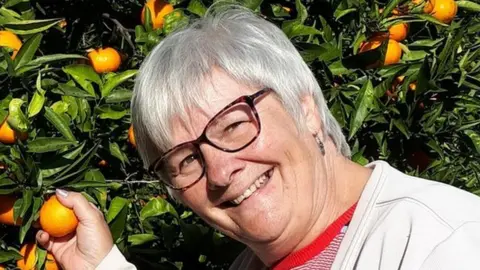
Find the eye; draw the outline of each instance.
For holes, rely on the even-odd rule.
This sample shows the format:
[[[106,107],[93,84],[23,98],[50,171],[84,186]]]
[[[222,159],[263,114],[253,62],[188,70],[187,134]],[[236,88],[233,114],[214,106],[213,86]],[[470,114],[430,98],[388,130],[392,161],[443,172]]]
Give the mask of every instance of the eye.
[[[192,154],[188,156],[181,161],[179,166],[181,170],[185,168],[189,165],[198,160],[199,156],[198,154]]]
[[[230,133],[234,131],[236,129],[243,124],[249,122],[247,121],[238,121],[240,122],[236,122],[231,124],[224,129],[224,131]]]

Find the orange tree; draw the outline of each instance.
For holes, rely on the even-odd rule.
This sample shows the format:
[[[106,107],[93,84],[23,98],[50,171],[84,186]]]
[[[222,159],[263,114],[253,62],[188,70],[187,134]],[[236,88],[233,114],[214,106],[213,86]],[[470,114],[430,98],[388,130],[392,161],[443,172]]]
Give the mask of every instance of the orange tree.
[[[12,268],[22,262],[22,245],[33,245],[35,232],[41,225],[42,207],[57,187],[78,191],[103,211],[117,246],[141,269],[225,269],[242,247],[207,226],[189,210],[167,198],[164,187],[145,173],[135,149],[134,133],[131,127],[129,104],[134,79],[139,65],[152,48],[166,36],[204,14],[213,1],[191,0],[158,1],[112,0],[49,1],[45,0],[2,0],[0,11],[0,188],[0,267]],[[480,5],[477,1],[429,0],[387,0],[373,1],[343,0],[308,1],[300,0],[239,0],[239,2],[279,26],[292,41],[318,78],[333,113],[342,126],[353,151],[352,159],[361,164],[381,158],[407,173],[444,182],[480,195],[480,41],[476,35],[480,30]],[[42,248],[35,248],[27,258],[40,269],[51,259]],[[60,225],[50,222],[53,230],[67,231]],[[46,212],[53,216],[57,210],[53,208]]]

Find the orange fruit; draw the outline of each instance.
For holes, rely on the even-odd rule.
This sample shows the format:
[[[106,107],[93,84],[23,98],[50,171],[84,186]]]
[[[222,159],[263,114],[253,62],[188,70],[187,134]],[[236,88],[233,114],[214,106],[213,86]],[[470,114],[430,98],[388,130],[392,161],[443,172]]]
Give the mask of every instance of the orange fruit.
[[[15,203],[16,199],[16,197],[12,195],[0,195],[0,223],[8,225],[20,225],[22,222],[21,218],[17,218],[17,222],[14,222],[14,216],[13,207]]]
[[[393,25],[388,28],[389,34],[389,38],[394,40],[397,41],[402,41],[405,39],[406,39],[408,31],[408,25],[409,24],[400,22]]]
[[[1,142],[5,144],[13,144],[16,142],[17,138],[23,141],[27,139],[28,137],[28,133],[24,132],[19,132],[12,129],[9,125],[6,119],[0,126],[0,142]]]
[[[136,147],[136,140],[134,134],[133,125],[131,125],[128,131],[128,140],[133,147]]]
[[[0,270],[5,270],[6,268],[2,265],[0,265]]]
[[[417,86],[416,82],[413,82],[409,84],[409,89],[413,91],[417,90],[416,89],[416,85]]]
[[[22,45],[22,43],[18,36],[13,33],[9,31],[0,31],[0,47],[7,47],[13,49],[13,53],[11,57],[13,59],[15,58],[19,50]]]
[[[51,253],[47,253],[47,258],[45,264],[45,270],[60,270],[61,268],[58,264],[54,257]]]
[[[35,269],[36,259],[36,244],[32,243],[28,243],[24,245],[23,245],[21,249],[20,248],[20,253],[23,257],[23,258],[17,261],[17,267],[21,269],[22,270],[33,270]]]
[[[457,11],[457,5],[455,1],[453,0],[435,0],[433,7],[433,10],[429,13],[438,20],[444,23],[449,23],[453,20],[456,15]]]
[[[432,12],[435,2],[435,0],[413,0],[412,3],[416,6],[423,4],[424,4],[423,8],[423,12],[428,14]]]
[[[60,203],[55,195],[53,195],[43,204],[40,210],[39,221],[42,229],[54,237],[62,237],[71,233],[75,231],[78,224],[78,220],[74,213],[74,211],[64,206]]]
[[[399,62],[402,55],[402,51],[400,46],[398,42],[392,39],[388,39],[388,42],[387,49],[384,61],[384,65],[388,65],[392,64],[397,63]],[[372,38],[371,38],[360,47],[360,53],[378,48],[382,43],[385,38],[384,36],[376,36]]]
[[[36,253],[37,245],[34,243],[28,243],[24,245],[23,245],[21,249],[20,248],[20,253],[23,257],[23,258],[17,261],[17,267],[21,270],[36,270]],[[45,263],[45,270],[57,270],[61,269],[60,267],[51,253],[47,253],[47,257]]]
[[[90,62],[94,69],[97,73],[101,73],[114,72],[120,68],[121,62],[121,57],[118,51],[110,47],[105,48],[101,48],[94,50],[90,50],[87,56],[88,56]]]
[[[146,7],[148,7],[150,11],[151,19],[152,17],[153,28],[155,29],[162,28],[164,24],[165,20],[164,17],[175,9],[174,8],[173,6],[167,2],[160,0],[148,0],[144,7],[143,7],[141,15],[141,20],[142,24],[145,24],[145,15]]]
[[[105,160],[101,160],[98,164],[99,167],[104,167],[108,166],[108,162]]]

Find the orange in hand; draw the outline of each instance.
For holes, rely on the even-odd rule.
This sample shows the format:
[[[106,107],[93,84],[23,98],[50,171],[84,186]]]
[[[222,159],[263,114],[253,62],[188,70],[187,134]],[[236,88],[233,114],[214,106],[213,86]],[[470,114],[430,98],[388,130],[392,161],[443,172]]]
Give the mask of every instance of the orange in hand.
[[[18,137],[22,141],[27,139],[28,137],[28,133],[24,132],[19,132],[12,129],[8,123],[6,119],[0,126],[0,142],[1,142],[5,144],[14,144],[17,140]]]
[[[36,253],[37,245],[33,243],[28,243],[24,245],[23,245],[21,249],[20,248],[20,253],[23,257],[23,258],[17,261],[17,267],[21,270],[36,270]],[[47,256],[45,264],[45,270],[57,270],[61,269],[60,266],[59,266],[51,253],[47,253]]]
[[[0,47],[7,47],[13,49],[13,53],[11,57],[13,59],[15,58],[18,52],[22,45],[22,43],[18,36],[13,33],[9,31],[0,31]]]
[[[88,56],[90,62],[94,69],[98,73],[103,73],[114,72],[118,70],[121,64],[121,57],[118,51],[112,48],[108,47],[106,48],[101,48],[94,50],[89,51]]]
[[[17,219],[17,222],[14,222],[14,218],[13,207],[15,203],[16,199],[13,195],[0,195],[0,223],[8,225],[20,225],[22,221],[21,222],[21,218]]]
[[[145,15],[146,7],[148,7],[150,11],[151,18],[154,30],[155,29],[162,28],[164,24],[165,19],[164,18],[165,16],[174,10],[174,7],[170,4],[161,0],[148,0],[145,6],[143,7],[141,15],[141,20],[142,24],[145,24]]]
[[[60,203],[55,195],[53,195],[43,204],[40,210],[40,214],[39,218],[40,224],[43,230],[53,237],[62,237],[71,233],[75,231],[78,224],[78,220],[74,213],[72,209],[67,208]]]

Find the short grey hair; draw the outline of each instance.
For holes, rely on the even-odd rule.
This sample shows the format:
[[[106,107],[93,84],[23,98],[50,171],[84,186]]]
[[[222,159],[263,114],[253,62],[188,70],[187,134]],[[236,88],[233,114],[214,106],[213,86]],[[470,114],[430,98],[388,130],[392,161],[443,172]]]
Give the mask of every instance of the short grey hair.
[[[350,150],[340,126],[330,112],[322,93],[321,89],[312,72],[288,38],[277,26],[261,18],[245,8],[232,5],[224,5],[220,7],[211,8],[204,17],[195,21],[187,27],[168,36],[155,47],[143,63],[137,77],[131,106],[132,110],[132,120],[139,153],[145,165],[149,165],[162,153],[171,147],[172,117],[186,117],[186,107],[199,106],[202,99],[202,87],[214,67],[219,68],[238,83],[247,86],[268,87],[273,89],[301,130],[304,117],[301,105],[301,98],[307,94],[314,95],[322,121],[324,134],[330,136],[338,151],[345,157],[350,157]]]

